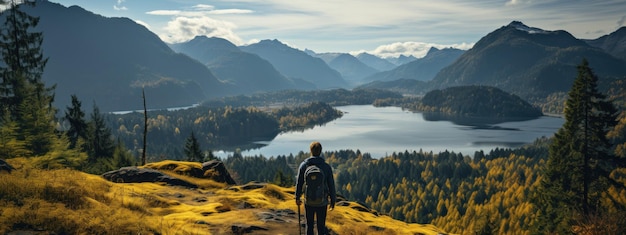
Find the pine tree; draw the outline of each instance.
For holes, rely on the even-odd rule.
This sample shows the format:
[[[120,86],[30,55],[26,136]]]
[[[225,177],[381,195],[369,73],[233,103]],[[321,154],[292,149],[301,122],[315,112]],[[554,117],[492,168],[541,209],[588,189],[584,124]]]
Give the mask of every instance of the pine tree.
[[[51,103],[50,98],[31,96],[27,96],[18,107],[17,112],[19,114],[19,118],[17,121],[19,128],[18,140],[25,140],[25,147],[31,151],[33,155],[38,156],[44,155],[50,151],[57,140],[54,123],[54,112],[50,105]],[[30,84],[24,87],[26,91],[32,91],[37,88]]]
[[[282,170],[278,170],[275,175],[272,182],[273,183],[280,186],[285,187],[289,187],[294,185],[295,183],[295,181],[292,176],[291,178],[289,175],[285,175]]]
[[[65,112],[65,119],[69,122],[70,126],[68,131],[66,133],[69,139],[70,143],[70,148],[75,148],[78,140],[80,138],[86,139],[87,135],[87,124],[84,118],[85,114],[81,108],[81,103],[78,99],[76,95],[71,95],[71,102],[72,106],[67,108]]]
[[[21,5],[14,0],[8,2],[8,10],[4,12],[6,15],[6,20],[0,34],[0,51],[4,64],[0,63],[0,74],[2,77],[2,83],[0,83],[0,112],[9,112],[14,120],[18,118],[17,110],[20,104],[29,96],[33,95],[39,99],[49,99],[52,103],[52,91],[54,87],[46,89],[41,77],[48,59],[43,57],[41,45],[43,41],[43,36],[41,32],[34,32],[31,30],[38,25],[39,18],[28,15],[19,8],[26,6],[35,6],[35,1],[24,1]],[[28,84],[32,84],[35,88],[33,93],[27,93],[24,87]]]
[[[607,138],[607,133],[616,125],[617,109],[597,89],[598,79],[589,66],[587,61],[583,60],[578,67],[578,75],[569,93],[564,112],[566,120],[562,128],[557,131],[549,149],[549,156],[547,160],[538,194],[538,201],[539,213],[537,219],[536,229],[543,232],[569,233],[571,224],[576,214],[583,216],[599,212],[602,208],[600,204],[600,195],[608,189],[609,174],[616,166],[616,159],[611,150],[611,144]]]
[[[111,138],[112,136],[111,131],[106,125],[104,118],[96,104],[94,104],[90,122],[88,124],[87,150],[89,157],[89,163],[95,163],[99,159],[105,159],[113,157],[113,153],[115,148],[113,140]]]
[[[186,139],[185,147],[184,148],[184,152],[187,157],[188,162],[189,161],[195,161],[199,162],[203,160],[204,160],[203,154],[198,141],[193,131],[192,131],[191,135]]]
[[[122,141],[118,139],[117,143],[115,146],[113,154],[113,165],[116,169],[117,168],[135,165],[136,161],[136,160],[132,155],[127,149]]]
[[[24,156],[29,156],[33,153],[25,147],[25,142],[18,140],[17,135],[19,128],[18,124],[15,121],[11,120],[8,113],[5,113],[4,117],[0,121],[0,158],[4,159],[9,158]]]
[[[20,4],[16,1],[7,1],[8,10],[3,12],[6,18],[4,25],[0,31],[0,53],[2,60],[0,64],[0,112],[0,116],[4,117],[8,113],[8,123],[15,122],[18,127],[15,135],[16,141],[24,143],[24,147],[36,155],[42,155],[51,150],[55,140],[54,129],[54,115],[56,111],[52,106],[54,99],[54,86],[46,87],[42,80],[42,76],[47,60],[43,55],[41,46],[43,41],[43,36],[41,32],[32,32],[39,22],[39,18],[28,15],[21,8],[35,5],[35,1],[24,1]]]

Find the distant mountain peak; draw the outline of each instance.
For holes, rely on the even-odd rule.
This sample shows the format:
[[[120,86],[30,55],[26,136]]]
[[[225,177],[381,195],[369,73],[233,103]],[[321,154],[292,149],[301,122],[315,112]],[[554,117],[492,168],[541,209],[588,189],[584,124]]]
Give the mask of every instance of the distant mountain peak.
[[[439,49],[435,47],[431,47],[427,53],[428,54],[429,54],[439,51]]]
[[[530,34],[537,34],[544,33],[548,33],[551,31],[547,31],[539,28],[533,27],[528,26],[523,23],[519,21],[511,21],[513,22],[509,23],[508,27],[512,27],[518,30],[526,32]]]
[[[286,44],[282,43],[280,40],[276,39],[263,39],[265,40],[261,40],[258,44],[265,44],[274,45],[278,45],[282,46],[282,45],[286,46]]]
[[[199,36],[195,36],[192,40],[188,41],[189,43],[202,44],[207,45],[211,45],[214,47],[220,47],[229,49],[234,50],[239,50],[238,47],[228,40],[223,38],[217,37],[208,37],[204,35],[197,35]]]

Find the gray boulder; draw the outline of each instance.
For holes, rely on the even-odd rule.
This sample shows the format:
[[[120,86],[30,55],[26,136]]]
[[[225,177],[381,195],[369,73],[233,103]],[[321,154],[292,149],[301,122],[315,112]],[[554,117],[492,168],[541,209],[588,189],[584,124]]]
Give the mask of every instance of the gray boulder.
[[[0,172],[3,171],[8,171],[6,172],[11,173],[15,168],[5,161],[6,160],[0,159]]]
[[[205,178],[209,178],[215,181],[229,184],[230,185],[235,185],[236,183],[232,177],[230,175],[222,161],[216,160],[212,160],[207,162],[202,163],[202,171],[204,172],[204,176]]]
[[[153,182],[162,182],[174,186],[181,186],[191,188],[198,188],[198,186],[189,182],[167,175],[159,171],[152,169],[147,168],[127,167],[123,167],[118,170],[110,171],[103,174],[102,173],[102,177],[112,182],[121,183],[130,183]]]

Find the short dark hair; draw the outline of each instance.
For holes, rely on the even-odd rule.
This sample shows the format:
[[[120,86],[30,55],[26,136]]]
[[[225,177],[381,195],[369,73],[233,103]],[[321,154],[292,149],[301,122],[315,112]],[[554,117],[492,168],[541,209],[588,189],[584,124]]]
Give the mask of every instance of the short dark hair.
[[[310,150],[312,155],[315,156],[320,156],[322,151],[322,146],[320,142],[316,141],[315,141],[310,144]]]

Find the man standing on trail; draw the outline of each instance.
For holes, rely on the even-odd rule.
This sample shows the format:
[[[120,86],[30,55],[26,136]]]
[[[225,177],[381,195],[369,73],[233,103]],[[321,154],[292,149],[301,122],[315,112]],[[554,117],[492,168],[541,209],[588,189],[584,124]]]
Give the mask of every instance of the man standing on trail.
[[[305,213],[306,221],[306,235],[313,235],[315,218],[317,221],[317,228],[318,234],[327,234],[325,223],[327,211],[327,207],[330,206],[330,210],[333,210],[336,202],[336,193],[333,174],[330,165],[325,162],[324,158],[321,157],[322,147],[320,143],[316,141],[310,144],[311,157],[307,158],[300,164],[297,177],[295,198],[298,209],[302,203],[300,197],[304,194]],[[329,203],[330,196],[330,205]]]

